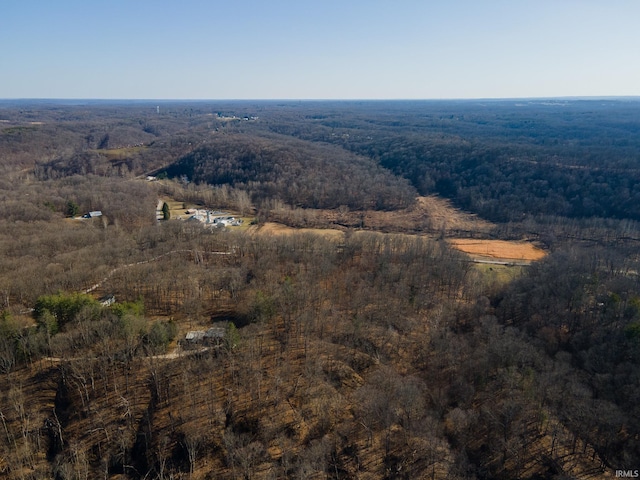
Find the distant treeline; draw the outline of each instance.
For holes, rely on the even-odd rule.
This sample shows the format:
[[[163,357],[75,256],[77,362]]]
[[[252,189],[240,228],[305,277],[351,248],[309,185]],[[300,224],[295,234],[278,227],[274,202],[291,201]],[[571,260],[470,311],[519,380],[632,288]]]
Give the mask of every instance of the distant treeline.
[[[269,197],[298,207],[394,209],[408,205],[415,194],[438,194],[452,200],[455,205],[496,222],[518,221],[536,214],[578,218],[597,217],[640,220],[640,102],[632,99],[539,101],[307,102],[286,103],[262,102],[166,104],[158,115],[156,107],[144,104],[83,106],[35,105],[0,110],[0,151],[4,166],[32,167],[39,179],[53,179],[73,175],[128,176],[162,172],[198,183],[226,184],[249,191],[254,202]]]
[[[336,143],[349,150],[376,160],[380,165],[408,179],[423,194],[437,193],[454,201],[456,205],[496,222],[515,221],[532,214],[558,215],[577,218],[597,216],[640,220],[640,101],[591,101],[557,102],[429,102],[369,104],[369,109],[362,106],[351,111],[330,109],[310,115],[304,122],[288,123],[283,120],[270,126],[273,130],[309,140]]]

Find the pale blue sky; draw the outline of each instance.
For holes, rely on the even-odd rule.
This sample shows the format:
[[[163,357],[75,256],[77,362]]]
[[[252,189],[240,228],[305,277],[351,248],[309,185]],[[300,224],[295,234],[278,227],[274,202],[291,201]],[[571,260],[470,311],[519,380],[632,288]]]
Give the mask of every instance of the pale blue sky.
[[[209,0],[0,0],[0,98],[274,99],[408,99],[585,96],[640,96],[640,0]]]

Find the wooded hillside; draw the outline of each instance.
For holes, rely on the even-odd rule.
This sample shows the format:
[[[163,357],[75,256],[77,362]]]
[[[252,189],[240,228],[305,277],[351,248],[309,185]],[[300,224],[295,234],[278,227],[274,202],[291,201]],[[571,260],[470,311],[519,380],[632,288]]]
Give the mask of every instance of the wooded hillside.
[[[0,477],[11,479],[237,479],[309,478],[468,479],[615,478],[615,470],[634,470],[640,463],[640,280],[639,229],[632,210],[568,212],[551,207],[552,201],[571,203],[570,190],[550,179],[559,171],[602,205],[623,201],[619,189],[600,195],[584,179],[611,186],[624,177],[630,195],[635,191],[637,103],[518,107],[503,104],[392,102],[279,104],[264,102],[166,104],[160,115],[149,105],[45,105],[38,103],[0,107],[0,252]],[[534,243],[546,253],[541,260],[513,265],[505,261],[477,260],[452,248],[451,235]],[[185,217],[195,207],[251,218],[240,227],[214,228]],[[416,193],[442,190],[446,177],[454,205],[469,197],[468,212],[455,211],[447,202],[416,197]],[[538,171],[539,211],[512,197]],[[186,218],[165,220],[156,212],[165,202]],[[495,209],[496,224],[472,215]],[[265,220],[289,223],[277,232]],[[527,152],[527,160],[512,161],[516,152]],[[101,211],[96,218],[78,218],[89,211]],[[598,144],[591,158],[580,156]]]
[[[391,210],[406,207],[415,200],[415,191],[406,181],[393,175],[370,159],[351,154],[339,148],[278,136],[259,137],[244,134],[217,136],[205,146],[197,149],[182,158],[164,171],[171,177],[184,176],[191,181],[216,185],[225,184],[251,190],[256,203],[271,198],[279,199],[290,205],[312,208],[337,208],[343,205],[352,209],[362,210],[367,209]]]

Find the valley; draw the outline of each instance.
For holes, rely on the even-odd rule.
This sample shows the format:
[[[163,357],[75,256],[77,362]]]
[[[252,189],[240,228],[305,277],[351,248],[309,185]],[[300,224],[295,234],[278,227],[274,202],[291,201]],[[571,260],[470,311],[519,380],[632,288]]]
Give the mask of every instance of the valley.
[[[638,139],[628,133],[640,131],[640,110],[635,100],[586,101],[518,106],[505,102],[227,102],[166,102],[82,106],[39,103],[0,104],[0,348],[0,478],[17,479],[332,479],[460,479],[615,478],[616,471],[637,468],[639,443],[640,293]]]

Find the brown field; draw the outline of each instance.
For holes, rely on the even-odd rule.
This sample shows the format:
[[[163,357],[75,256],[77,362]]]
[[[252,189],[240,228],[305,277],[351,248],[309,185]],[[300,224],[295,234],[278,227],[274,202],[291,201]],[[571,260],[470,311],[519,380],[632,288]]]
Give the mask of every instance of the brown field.
[[[341,240],[345,233],[336,229],[308,228],[296,228],[273,222],[267,222],[259,226],[252,226],[247,229],[248,233],[263,235],[291,235],[297,233],[309,233],[323,236],[327,238]]]
[[[512,241],[496,240],[460,239],[449,239],[450,244],[455,248],[474,257],[479,257],[489,259],[514,260],[527,261],[534,261],[542,259],[547,254],[542,250],[530,243],[520,241],[516,242]]]

